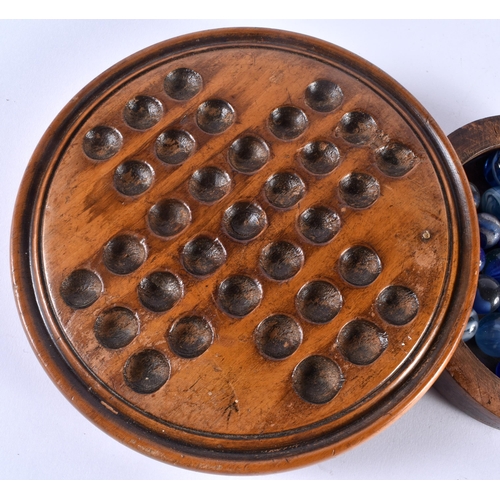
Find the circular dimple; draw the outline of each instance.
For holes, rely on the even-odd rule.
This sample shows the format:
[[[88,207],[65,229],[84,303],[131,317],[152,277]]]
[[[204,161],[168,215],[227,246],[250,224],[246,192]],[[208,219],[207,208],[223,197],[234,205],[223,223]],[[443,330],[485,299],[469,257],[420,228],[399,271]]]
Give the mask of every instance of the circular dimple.
[[[113,307],[102,312],[97,318],[94,324],[94,333],[99,343],[103,346],[110,349],[118,349],[127,346],[139,334],[139,321],[136,315],[130,310],[124,307]]]
[[[306,114],[299,108],[291,106],[283,106],[273,110],[270,115],[268,122],[268,125],[271,131],[277,138],[285,141],[292,140],[298,137],[307,129],[308,121]]]
[[[329,242],[338,232],[340,230],[341,224],[340,218],[336,212],[324,206],[317,206],[306,209],[298,218],[298,229],[303,236],[311,242],[318,244],[324,244]]]
[[[163,115],[163,107],[161,103],[158,99],[149,96],[139,95],[130,100],[125,106],[123,114],[124,119],[127,124],[134,129],[143,130],[150,128],[160,121]]]
[[[341,105],[343,98],[343,94],[341,89],[337,84],[325,79],[318,79],[310,84],[306,89],[305,94],[305,100],[308,106],[317,111],[322,112],[329,112]]]
[[[345,114],[340,121],[339,128],[340,135],[348,142],[355,145],[361,145],[367,143],[374,135],[377,129],[376,123],[372,117],[366,113],[358,111],[354,111]]]
[[[347,360],[356,365],[368,365],[372,363],[384,352],[387,347],[388,343],[387,333],[371,322],[361,319],[356,319],[345,325],[341,330],[337,338],[337,344],[340,351]]]
[[[298,348],[302,342],[303,334],[300,325],[291,317],[282,314],[278,314],[269,317],[262,321],[257,327],[254,332],[254,340],[258,350],[264,356],[276,360],[280,360],[291,356]]]
[[[201,104],[198,108],[196,116],[196,120],[199,127],[205,132],[211,134],[219,134],[225,131],[234,123],[235,117],[235,112],[232,106],[226,101],[218,99],[212,99]]]
[[[339,312],[342,306],[343,302],[342,296],[337,288],[330,283],[325,281],[312,281],[303,286],[297,294],[295,301],[298,312],[307,320],[313,323],[322,324],[330,322]]]
[[[174,353],[183,358],[192,358],[197,357],[204,353],[210,346],[213,342],[214,338],[214,332],[209,322],[204,318],[200,316],[188,316],[177,321],[168,332],[167,338],[170,347]]]
[[[132,235],[123,234],[115,237],[108,241],[104,248],[103,255],[103,261],[108,270],[116,274],[123,275],[131,273],[138,269],[145,261],[147,257],[147,253],[145,245],[136,237]]]
[[[85,154],[90,158],[96,160],[105,160],[110,158],[116,154],[121,148],[123,144],[123,140],[122,136],[118,130],[111,127],[99,125],[88,131],[84,137],[83,142],[83,149]]]
[[[134,160],[130,160],[123,163],[116,168],[113,179],[115,188],[122,194],[128,196],[134,196],[139,195],[146,191],[152,184],[154,177],[154,171],[151,166],[144,162]]]
[[[181,130],[168,130],[159,135],[155,143],[155,150],[158,158],[165,163],[175,165],[181,164],[189,158],[194,152],[196,143],[193,137],[188,132]]]
[[[251,174],[259,170],[268,162],[270,155],[269,146],[260,138],[252,136],[245,136],[234,141],[228,152],[228,159],[233,168],[239,172],[247,174]]]
[[[103,288],[102,282],[96,273],[86,269],[79,269],[72,272],[62,283],[60,289],[60,293],[65,303],[70,307],[74,309],[82,309],[90,306],[97,300],[102,292]]]
[[[219,168],[210,166],[199,169],[193,174],[189,181],[189,190],[192,196],[201,202],[212,203],[221,199],[229,193],[231,188],[231,178],[225,171]]]
[[[192,69],[184,68],[177,68],[169,73],[164,80],[164,89],[167,95],[173,99],[178,100],[187,100],[192,98],[202,89],[203,83],[201,75]]]
[[[171,309],[183,296],[183,285],[179,278],[170,272],[157,271],[149,275],[140,282],[137,289],[139,298],[143,306],[154,312],[162,312]]]
[[[235,203],[225,211],[222,221],[223,226],[228,235],[238,240],[250,240],[258,236],[265,228],[267,224],[267,217],[265,212],[260,206],[255,203],[241,201]]]
[[[183,231],[191,222],[191,213],[189,207],[184,203],[179,200],[173,199],[164,199],[155,204],[150,210],[148,214],[148,220],[151,230],[157,235],[163,237],[171,237],[176,235]]]
[[[262,249],[259,261],[260,265],[264,271],[270,278],[281,281],[290,279],[298,273],[304,262],[304,255],[301,248],[291,243],[284,241],[278,241],[269,244]]]
[[[155,392],[163,386],[169,380],[171,370],[169,360],[160,352],[153,349],[146,349],[131,356],[126,363],[123,372],[125,382],[134,391],[141,394],[149,394]]]
[[[330,173],[339,164],[340,156],[338,149],[334,144],[326,141],[315,141],[310,143],[309,143],[300,150],[299,155],[299,159],[304,168],[314,175],[325,175]]]
[[[218,239],[214,239],[207,236],[198,236],[186,244],[182,251],[181,256],[183,265],[187,271],[196,276],[206,276],[214,272],[226,262],[227,255],[224,247]]]
[[[379,295],[376,300],[376,306],[381,318],[391,324],[399,326],[404,325],[412,321],[417,314],[419,307],[419,303],[417,295],[409,288],[402,286],[393,285],[384,289]]]
[[[344,382],[344,378],[341,370],[338,364],[329,358],[317,355],[313,355],[305,359],[296,366],[292,375],[292,381],[293,387],[296,392],[301,398],[310,403],[317,404],[323,404],[332,400],[338,393],[342,387]]]
[[[241,275],[237,275],[226,278],[220,285],[218,291],[218,305],[226,314],[237,317],[244,317],[253,311],[261,302],[263,293],[262,288],[259,282],[247,276]]]
[[[347,249],[341,256],[339,262],[339,271],[341,276],[349,283],[356,286],[366,286],[372,283],[378,277],[382,270],[382,265],[379,257],[371,248],[359,245]]]
[[[400,177],[412,170],[416,163],[416,155],[409,147],[397,142],[392,142],[377,151],[377,167],[385,174],[392,177]]]
[[[264,188],[265,194],[269,202],[276,208],[290,208],[300,201],[305,194],[305,186],[301,178],[295,174],[288,172],[281,172],[275,174],[270,178],[267,181]]]
[[[380,196],[380,186],[377,180],[369,174],[357,172],[353,172],[344,177],[339,184],[339,193],[342,200],[348,205],[353,208],[357,208],[362,209],[370,207]]]

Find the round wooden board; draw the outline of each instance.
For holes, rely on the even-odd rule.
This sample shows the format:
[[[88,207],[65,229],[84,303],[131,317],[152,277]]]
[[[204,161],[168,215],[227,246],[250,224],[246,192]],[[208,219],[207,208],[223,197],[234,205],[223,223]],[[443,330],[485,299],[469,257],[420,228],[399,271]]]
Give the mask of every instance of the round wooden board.
[[[14,218],[12,252],[14,288],[26,330],[39,359],[64,394],[96,424],[126,444],[157,459],[195,469],[228,473],[270,472],[299,466],[337,454],[380,431],[419,398],[438,376],[458,344],[472,304],[479,238],[469,225],[476,215],[470,193],[462,187],[467,180],[447,139],[415,99],[384,73],[347,51],[310,37],[264,29],[226,29],[193,34],[158,44],[124,60],[90,83],[58,116],[34,153],[21,187]]]

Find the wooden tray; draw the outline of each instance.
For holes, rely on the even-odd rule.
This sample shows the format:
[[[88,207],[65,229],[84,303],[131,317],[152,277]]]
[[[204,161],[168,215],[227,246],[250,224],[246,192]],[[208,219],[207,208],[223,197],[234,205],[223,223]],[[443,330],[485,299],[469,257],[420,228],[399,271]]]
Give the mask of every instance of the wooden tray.
[[[460,342],[456,352],[435,385],[439,392],[454,404],[475,419],[493,427],[500,429],[500,378],[484,365],[464,342]],[[468,178],[482,189],[486,188],[483,175],[485,157],[490,152],[500,148],[500,116],[493,116],[470,123],[450,134],[449,138],[462,163],[465,168]],[[477,277],[471,284],[471,288],[475,288],[477,284]]]
[[[83,89],[58,116],[41,141],[30,162],[17,201],[12,234],[12,265],[15,294],[27,334],[42,365],[68,399],[97,425],[127,445],[160,460],[199,470],[229,473],[269,472],[303,465],[338,454],[378,432],[409,408],[432,384],[455,351],[472,305],[479,249],[474,206],[460,162],[448,140],[418,102],[387,75],[355,55],[317,39],[281,31],[244,28],[196,33],[155,45],[117,64]]]

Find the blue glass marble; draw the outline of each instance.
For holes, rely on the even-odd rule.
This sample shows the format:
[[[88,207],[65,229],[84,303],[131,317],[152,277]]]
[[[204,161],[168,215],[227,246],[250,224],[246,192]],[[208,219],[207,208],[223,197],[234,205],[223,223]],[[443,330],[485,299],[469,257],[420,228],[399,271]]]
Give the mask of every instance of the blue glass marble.
[[[500,218],[500,186],[496,186],[498,187],[493,187],[484,192],[481,198],[480,206],[482,212],[488,213],[495,216],[496,218]]]
[[[484,176],[487,182],[492,186],[500,186],[500,150],[494,151],[488,156],[484,166]]]
[[[479,213],[478,218],[480,234],[481,245],[484,249],[488,249],[494,247],[500,240],[500,221],[494,216],[490,214],[484,213]]]
[[[494,313],[483,317],[479,323],[479,326],[475,336],[476,343],[480,350],[489,356],[496,357],[500,357],[500,313]]]
[[[474,337],[478,329],[479,324],[479,320],[478,315],[474,310],[472,310],[466,327],[463,334],[462,339],[465,342],[469,340]]]
[[[483,248],[480,248],[480,256],[479,269],[481,272],[484,268],[486,261],[486,254]],[[488,274],[487,272],[486,274]]]
[[[487,239],[486,235],[481,232],[480,233],[480,247],[484,249],[487,243]]]
[[[472,183],[470,183],[470,187],[473,195],[474,202],[476,209],[478,209],[480,205],[481,200],[481,196],[480,192],[476,186]]]
[[[500,286],[499,282],[492,278],[483,274],[482,273],[479,277],[473,308],[479,315],[488,314],[495,311],[500,305]]]
[[[496,367],[495,368],[495,373],[499,378],[500,376],[500,363],[497,363]]]
[[[483,274],[491,277],[497,280],[500,280],[500,248],[495,248],[491,250],[486,254],[486,260],[483,269]]]

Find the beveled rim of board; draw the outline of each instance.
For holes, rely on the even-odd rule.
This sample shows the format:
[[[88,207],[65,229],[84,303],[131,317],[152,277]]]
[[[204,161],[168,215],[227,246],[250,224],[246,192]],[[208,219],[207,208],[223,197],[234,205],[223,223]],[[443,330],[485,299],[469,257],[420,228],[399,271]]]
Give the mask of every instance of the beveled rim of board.
[[[488,369],[476,356],[462,340],[445,370],[436,383],[436,387],[443,396],[471,417],[492,427],[500,429],[500,378]],[[463,166],[489,152],[500,148],[500,116],[491,116],[467,124],[450,134],[449,138]],[[473,280],[470,284],[472,290],[476,289],[479,272],[479,257],[476,263],[476,272]],[[477,228],[477,220],[474,216],[470,224]]]
[[[467,181],[458,158],[443,132],[415,98],[390,77],[374,66],[348,51],[319,39],[284,31],[257,28],[232,28],[205,31],[182,36],[151,46],[121,61],[88,84],[61,112],[47,130],[32,156],[19,191],[13,220],[11,246],[11,262],[14,291],[20,315],[29,340],[41,364],[61,391],[75,407],[100,428],[126,445],[156,459],[196,470],[225,473],[264,473],[300,467],[335,455],[363,441],[383,429],[415,403],[433,383],[448,362],[460,341],[459,335],[467,321],[473,299],[469,284],[475,275],[476,257],[479,253],[479,239],[468,223],[475,213],[472,197],[463,187]],[[290,450],[269,450],[265,453],[249,453],[244,459],[216,450],[203,450],[156,435],[121,416],[93,394],[91,387],[73,372],[58,349],[50,328],[56,323],[50,319],[39,270],[41,266],[39,248],[33,244],[39,227],[36,220],[41,211],[44,188],[47,182],[45,167],[60,151],[62,139],[66,136],[80,115],[100,96],[153,62],[188,51],[216,49],[227,44],[281,48],[326,61],[334,61],[360,76],[387,97],[434,147],[432,153],[439,164],[445,165],[446,186],[455,202],[451,216],[457,225],[458,241],[457,269],[461,270],[454,279],[452,289],[447,290],[450,305],[442,314],[442,326],[429,347],[411,372],[406,373],[396,391],[387,395],[379,406],[347,429],[320,438]]]

